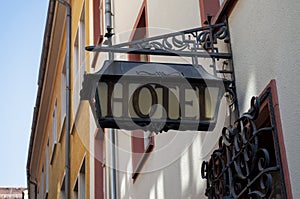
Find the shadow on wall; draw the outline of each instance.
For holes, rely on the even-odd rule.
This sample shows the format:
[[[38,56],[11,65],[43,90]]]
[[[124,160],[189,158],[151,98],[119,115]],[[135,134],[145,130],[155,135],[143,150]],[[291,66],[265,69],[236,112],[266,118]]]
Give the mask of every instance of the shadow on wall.
[[[194,132],[190,131],[184,132],[175,132],[170,131],[166,133],[155,135],[155,142],[154,151],[151,152],[142,170],[144,173],[139,174],[134,183],[131,177],[132,175],[132,167],[131,156],[121,151],[126,149],[130,149],[130,137],[127,133],[119,134],[119,140],[118,145],[122,150],[118,150],[119,152],[118,158],[120,159],[118,165],[124,168],[118,171],[118,182],[119,198],[125,199],[130,198],[168,199],[171,198],[177,199],[186,198],[190,199],[197,198],[205,198],[206,181],[201,176],[201,166],[203,161],[209,159],[212,152],[217,146],[221,131],[225,124],[226,106],[226,100],[222,100],[220,107],[217,126],[213,132]],[[180,148],[180,145],[185,147]]]

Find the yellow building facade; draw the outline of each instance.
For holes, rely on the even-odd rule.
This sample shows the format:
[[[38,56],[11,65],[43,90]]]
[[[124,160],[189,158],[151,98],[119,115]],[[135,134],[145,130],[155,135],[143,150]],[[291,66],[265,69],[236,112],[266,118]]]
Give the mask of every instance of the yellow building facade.
[[[27,166],[27,172],[29,192],[30,198],[90,198],[89,186],[90,180],[90,172],[89,167],[90,163],[89,144],[89,123],[90,117],[88,104],[81,103],[79,93],[84,71],[88,71],[89,61],[84,50],[85,44],[89,42],[89,28],[90,24],[89,15],[90,1],[79,0],[73,1],[54,1],[50,0],[45,30],[38,82],[38,90],[32,126]],[[71,21],[71,34],[69,48],[67,42],[68,23],[67,25],[68,16]],[[65,187],[66,181],[66,168],[69,168],[69,186],[68,194]],[[67,149],[66,144],[66,128],[69,128],[69,135],[70,147]],[[67,48],[71,50],[70,65],[67,67]],[[69,164],[66,164],[66,151],[69,150]],[[68,6],[71,8],[71,15],[68,15]],[[69,70],[69,78],[67,77],[68,71]],[[66,98],[69,94],[69,100]]]

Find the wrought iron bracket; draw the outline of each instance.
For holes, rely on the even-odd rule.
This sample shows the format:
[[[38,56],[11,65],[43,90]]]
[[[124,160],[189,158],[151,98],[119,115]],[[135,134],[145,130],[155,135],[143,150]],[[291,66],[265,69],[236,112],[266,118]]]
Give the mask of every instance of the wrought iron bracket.
[[[218,46],[220,41],[230,44],[230,41],[228,27],[226,22],[212,25],[210,16],[208,19],[208,25],[203,27],[180,31],[172,33],[132,41],[113,45],[109,45],[108,42],[104,42],[102,46],[87,46],[85,50],[95,52],[111,52],[115,53],[138,54],[165,56],[170,56],[193,57],[193,64],[197,65],[198,63],[197,58],[211,58],[212,60],[211,66],[215,74],[219,73],[226,74],[232,74],[234,70],[228,69],[217,69],[216,61],[223,60],[223,66],[228,65],[228,60],[232,60],[232,54],[230,49],[226,52],[220,52]]]
[[[228,25],[226,21],[222,23],[215,24],[211,24],[211,17],[208,16],[207,25],[202,27],[165,34],[161,35],[123,43],[111,45],[110,39],[111,35],[106,35],[107,39],[102,45],[96,46],[87,46],[85,50],[92,52],[107,52],[110,54],[116,53],[135,54],[142,54],[160,56],[176,56],[192,58],[191,63],[196,66],[207,64],[207,62],[212,69],[213,75],[223,78],[232,82],[232,83],[228,90],[228,95],[231,102],[230,107],[235,111],[239,112],[237,104],[234,71]]]

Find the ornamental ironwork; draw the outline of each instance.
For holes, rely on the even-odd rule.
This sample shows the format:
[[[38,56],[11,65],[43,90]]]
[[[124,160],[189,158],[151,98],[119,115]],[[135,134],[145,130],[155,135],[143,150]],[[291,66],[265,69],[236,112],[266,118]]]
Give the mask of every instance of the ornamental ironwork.
[[[272,104],[272,97],[268,91],[261,99],[257,97],[253,97],[251,101],[251,107],[248,112],[244,113],[236,122],[234,126],[224,127],[219,142],[219,148],[213,152],[209,160],[202,163],[202,178],[207,179],[207,186],[205,194],[208,198],[213,199],[224,198],[222,199],[241,198],[248,198],[252,199],[261,198],[286,198],[284,179],[279,150],[277,133],[274,116],[274,112]],[[261,101],[269,99],[269,104],[264,110],[271,111],[267,114],[261,112]]]
[[[198,58],[211,58],[212,61],[210,65],[213,69],[214,74],[233,74],[233,67],[227,66],[231,64],[232,56],[230,44],[230,37],[227,23],[226,22],[215,24],[211,24],[211,17],[208,15],[207,26],[186,30],[176,32],[133,41],[112,45],[109,39],[100,46],[87,46],[86,51],[99,52],[121,53],[134,54],[142,54],[164,56],[172,56],[191,57],[194,65],[198,65]],[[229,44],[228,48],[219,48],[221,43]],[[217,62],[220,62],[220,67],[217,67]],[[108,34],[110,38],[114,34]]]
[[[138,129],[145,128],[152,128],[150,129],[143,129],[159,132],[171,129],[178,130],[193,130],[195,129],[205,131],[212,130],[216,124],[219,102],[225,93],[231,103],[230,106],[230,112],[238,111],[238,107],[236,101],[235,81],[229,33],[227,22],[215,24],[211,24],[211,18],[209,15],[207,21],[207,26],[161,35],[132,41],[119,44],[112,44],[111,37],[115,34],[110,34],[110,29],[106,35],[107,39],[102,45],[94,46],[87,46],[85,50],[95,52],[108,52],[109,58],[97,73],[93,74],[89,74],[84,77],[83,87],[81,99],[89,99],[93,110],[97,110],[94,115],[101,126],[107,128],[115,128],[136,129],[136,125],[129,124],[128,120],[140,125]],[[162,88],[164,91],[161,97],[163,104],[162,106],[168,114],[169,106],[169,102],[178,102],[178,104],[173,104],[172,110],[179,114],[172,118],[167,114],[162,111],[151,111],[142,115],[136,105],[139,100],[133,101],[130,95],[139,94],[140,88],[137,92],[126,94],[123,98],[121,103],[127,103],[127,107],[123,104],[122,111],[117,114],[111,114],[114,112],[111,104],[112,94],[116,84],[120,79],[124,80],[127,75],[125,73],[128,68],[135,71],[135,74],[130,74],[131,79],[137,79],[145,85],[151,85],[151,87],[140,85],[142,89],[148,90],[152,96],[144,99],[154,99],[147,104],[156,105],[156,94],[153,90]],[[121,61],[114,60],[114,53],[141,54],[159,56],[178,56],[191,58],[191,64],[165,63],[161,63]],[[185,111],[185,107],[188,103],[184,97],[185,91],[184,85],[178,82],[180,78],[188,81],[193,91],[197,91],[197,96],[198,107],[193,107],[193,110],[197,110],[196,116],[186,115]],[[96,88],[84,85],[97,85],[97,84],[106,88],[108,95],[98,96],[94,94]],[[167,89],[175,86],[180,94],[178,100],[169,100],[169,95],[175,97],[177,96]],[[94,104],[102,102],[110,102],[106,104],[102,108],[109,106],[107,113],[98,105],[95,109]],[[131,81],[120,84],[122,88],[126,88]],[[167,84],[162,87],[164,82],[174,82],[171,86]],[[188,70],[193,70],[188,76],[184,75]],[[135,70],[142,65],[146,67],[141,70]],[[213,79],[218,84],[212,84],[209,79]],[[208,95],[215,96],[213,100],[209,99]],[[170,69],[172,68],[172,72],[167,71],[166,66]],[[157,110],[150,108],[143,108],[146,110]],[[152,120],[154,127],[149,125]],[[102,88],[97,89],[101,91],[106,90]],[[160,125],[163,121],[167,125]],[[135,111],[129,114],[131,109]],[[204,84],[200,86],[195,86],[198,84]],[[212,70],[208,71],[209,66]],[[160,115],[160,118],[154,116]],[[106,85],[110,84],[111,88]],[[198,73],[198,77],[194,76]],[[102,99],[109,99],[105,101]]]
[[[215,40],[225,40],[228,36],[228,32],[227,27],[225,23],[221,23],[219,24],[211,25],[193,29],[181,31],[173,33],[143,39],[110,46],[90,46],[86,47],[87,50],[96,52],[98,51],[107,52],[111,51],[115,52],[137,54],[165,55],[170,56],[184,56],[191,57],[195,56],[204,57],[227,58],[231,58],[232,57],[230,53],[224,53],[218,52],[218,50],[215,46]]]

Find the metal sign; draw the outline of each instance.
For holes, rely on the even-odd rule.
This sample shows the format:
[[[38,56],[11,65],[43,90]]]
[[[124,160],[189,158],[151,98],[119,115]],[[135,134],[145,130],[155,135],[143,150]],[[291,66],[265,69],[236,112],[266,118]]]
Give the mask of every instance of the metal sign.
[[[155,131],[167,131],[171,129],[178,130],[212,130],[215,125],[220,100],[230,82],[216,77],[209,74],[200,66],[196,67],[188,64],[171,64],[140,62],[116,61],[107,61],[98,73],[85,75],[82,93],[82,98],[89,99],[96,119],[99,127],[105,128],[128,129],[126,130],[141,129]]]

